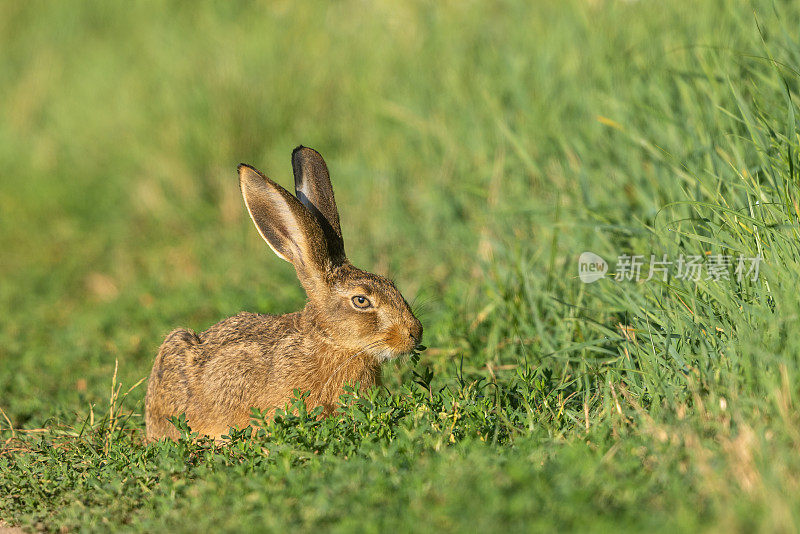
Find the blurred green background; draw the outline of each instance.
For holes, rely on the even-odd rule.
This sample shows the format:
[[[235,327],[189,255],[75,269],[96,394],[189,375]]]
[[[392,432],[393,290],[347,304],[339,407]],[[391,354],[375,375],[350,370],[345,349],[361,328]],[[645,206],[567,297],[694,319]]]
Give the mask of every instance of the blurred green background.
[[[479,2],[7,2],[0,5],[0,409],[0,437],[11,438],[11,430],[76,425],[107,404],[116,361],[124,390],[147,375],[162,337],[179,325],[200,331],[242,310],[279,314],[301,308],[305,297],[290,265],[274,256],[251,225],[239,193],[235,165],[249,162],[286,187],[291,184],[290,151],[300,143],[321,151],[331,170],[349,257],[359,267],[393,277],[424,323],[428,347],[419,364],[433,371],[437,387],[479,380],[513,392],[553,386],[535,411],[511,393],[484,415],[505,425],[497,443],[469,445],[487,436],[452,430],[453,453],[407,436],[421,462],[378,447],[367,456],[382,473],[348,472],[344,461],[269,479],[299,490],[315,476],[316,507],[296,509],[296,501],[272,494],[272,521],[241,511],[237,519],[278,528],[284,520],[303,528],[359,529],[324,507],[343,498],[325,491],[361,476],[367,531],[390,525],[410,531],[426,516],[442,530],[518,528],[588,528],[682,528],[794,530],[798,521],[797,409],[800,343],[793,334],[800,314],[797,185],[797,124],[800,6],[793,2],[572,0]],[[618,283],[607,280],[588,286],[577,281],[577,256],[589,249],[612,261],[621,253],[764,255],[762,278],[755,283]],[[40,475],[59,489],[38,490],[22,475],[35,464],[7,448],[5,489],[14,497],[0,503],[0,515],[43,529],[101,527],[105,501],[83,502],[85,487]],[[182,515],[208,506],[211,526],[255,489],[211,477],[192,494],[155,475],[137,479],[147,488],[166,483],[173,493],[131,503],[111,524],[154,530],[157,509],[180,531]],[[392,392],[413,381],[413,365],[406,361],[386,365],[385,377]],[[139,436],[144,385],[131,391],[129,429]],[[397,491],[392,477],[400,477],[394,523],[370,499]],[[426,494],[430,479],[454,487],[452,495]],[[150,457],[134,437],[130,451]],[[534,385],[528,370],[548,379]],[[618,450],[622,467],[608,467]],[[227,516],[228,530],[243,526]]]

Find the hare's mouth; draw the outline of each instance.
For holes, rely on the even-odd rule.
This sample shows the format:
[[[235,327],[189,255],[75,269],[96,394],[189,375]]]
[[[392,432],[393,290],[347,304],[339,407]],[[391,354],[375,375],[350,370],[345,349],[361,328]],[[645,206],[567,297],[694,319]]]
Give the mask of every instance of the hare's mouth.
[[[396,357],[408,355],[414,352],[416,346],[419,344],[417,339],[404,326],[398,325],[393,325],[385,334],[383,343],[390,354],[385,359],[392,359]]]
[[[362,350],[368,353],[379,362],[382,363],[414,353],[419,343],[412,336],[399,325],[396,325],[383,332]]]

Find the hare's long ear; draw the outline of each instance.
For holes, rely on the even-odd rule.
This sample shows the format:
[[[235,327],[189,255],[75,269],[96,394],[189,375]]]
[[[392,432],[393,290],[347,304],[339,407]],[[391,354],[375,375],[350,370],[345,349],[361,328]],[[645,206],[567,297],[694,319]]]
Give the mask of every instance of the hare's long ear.
[[[260,234],[278,256],[294,265],[300,280],[307,291],[321,281],[330,264],[325,237],[315,217],[288,191],[248,165],[240,164],[238,168],[241,189],[247,209]]]
[[[326,239],[329,255],[334,263],[342,263],[345,259],[345,253],[338,212],[328,171],[325,161],[319,153],[310,148],[299,146],[292,153],[292,163],[295,181],[296,196],[317,219],[322,229]]]

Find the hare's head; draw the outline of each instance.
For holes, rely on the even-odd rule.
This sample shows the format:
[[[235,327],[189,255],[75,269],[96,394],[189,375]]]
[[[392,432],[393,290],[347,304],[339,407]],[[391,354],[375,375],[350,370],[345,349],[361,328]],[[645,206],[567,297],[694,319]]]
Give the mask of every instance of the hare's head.
[[[276,254],[293,265],[310,301],[309,311],[316,326],[334,345],[349,351],[360,351],[382,361],[410,352],[421,342],[422,326],[403,297],[390,280],[354,267],[346,258],[337,209],[327,167],[321,155],[312,149],[301,146],[294,150],[292,159],[295,181],[296,197],[252,167],[243,164],[239,166],[240,185],[247,209],[261,235]]]

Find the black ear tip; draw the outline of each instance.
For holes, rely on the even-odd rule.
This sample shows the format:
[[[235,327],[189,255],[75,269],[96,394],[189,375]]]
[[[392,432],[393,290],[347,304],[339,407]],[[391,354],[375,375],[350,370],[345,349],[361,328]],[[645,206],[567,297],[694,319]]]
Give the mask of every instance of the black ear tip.
[[[314,150],[313,148],[307,147],[303,145],[299,145],[292,151],[292,158],[293,160],[297,157],[302,153],[305,153],[306,157],[317,157],[322,158],[318,151]]]

